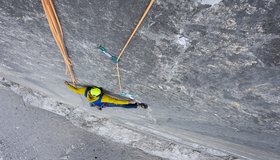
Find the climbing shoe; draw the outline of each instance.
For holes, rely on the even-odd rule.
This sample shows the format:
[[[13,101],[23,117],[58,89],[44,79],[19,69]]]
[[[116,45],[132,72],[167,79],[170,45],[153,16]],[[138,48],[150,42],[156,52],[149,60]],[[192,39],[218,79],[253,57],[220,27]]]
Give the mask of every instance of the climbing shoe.
[[[144,103],[139,103],[138,102],[137,107],[140,107],[146,109],[148,108],[148,105]]]

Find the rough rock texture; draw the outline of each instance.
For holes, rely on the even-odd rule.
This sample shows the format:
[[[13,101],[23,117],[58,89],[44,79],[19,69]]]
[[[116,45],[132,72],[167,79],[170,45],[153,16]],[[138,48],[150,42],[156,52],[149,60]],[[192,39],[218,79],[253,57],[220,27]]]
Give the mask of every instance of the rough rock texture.
[[[280,143],[280,73],[280,2],[276,0],[225,0],[217,4],[211,5],[194,1],[177,0],[171,1],[157,1],[122,58],[120,64],[124,89],[128,92],[136,95],[138,100],[148,103],[151,109],[147,111],[139,110],[107,109],[103,113],[120,122],[124,123],[129,122],[157,128],[170,128],[196,132],[213,137],[273,153],[279,155]],[[70,104],[87,106],[86,102],[82,101],[79,96],[71,93],[63,86],[63,80],[68,79],[66,75],[63,60],[50,32],[40,1],[20,1],[10,0],[0,2],[0,54],[1,75],[46,93],[60,100]],[[89,1],[62,1],[54,1],[65,35],[66,46],[73,61],[74,70],[80,83],[101,86],[109,90],[115,91],[117,87],[115,65],[108,59],[97,51],[96,46],[101,43],[110,53],[117,53],[124,43],[149,2],[147,1],[111,0]]]
[[[172,141],[170,135],[166,140],[158,134],[151,134],[157,130],[143,132],[143,129],[137,130],[135,125],[132,129],[121,124],[117,124],[110,119],[95,113],[95,110],[88,110],[88,108],[74,107],[57,101],[43,94],[0,77],[0,105],[3,110],[1,117],[4,123],[0,124],[0,140],[3,139],[2,146],[0,143],[0,158],[23,159],[31,159],[28,157],[34,157],[34,159],[56,159],[62,155],[62,159],[92,159],[99,156],[99,159],[113,160],[118,159],[157,159],[149,154],[168,159],[173,160],[243,160],[243,158],[238,158],[232,154],[191,142],[183,143],[180,141]],[[103,144],[108,140],[120,143],[118,146],[114,143]],[[46,144],[44,143],[45,139],[52,139]],[[48,157],[44,157],[52,152],[52,158]],[[120,154],[118,153],[125,148],[125,153]],[[93,133],[92,138],[86,131]],[[21,139],[19,135],[28,135]],[[145,154],[136,149],[140,149],[147,153]],[[59,142],[57,146],[53,146],[55,142]],[[83,144],[85,139],[88,139],[85,145]],[[78,129],[72,126],[71,123],[78,127]],[[71,149],[66,147],[70,145],[71,143]],[[22,155],[22,150],[26,150]],[[23,158],[13,158],[15,157],[25,157]],[[29,143],[30,141],[35,143]],[[29,146],[33,146],[31,149]]]
[[[163,160],[162,158],[154,157],[150,155],[143,153],[143,151],[121,145],[118,143],[111,142],[103,137],[89,133],[76,127],[63,117],[53,113],[25,104],[22,98],[7,88],[3,88],[0,84],[0,110],[1,114],[0,119],[0,160],[51,160],[100,160],[122,160],[126,159],[128,160],[132,159],[143,160]]]

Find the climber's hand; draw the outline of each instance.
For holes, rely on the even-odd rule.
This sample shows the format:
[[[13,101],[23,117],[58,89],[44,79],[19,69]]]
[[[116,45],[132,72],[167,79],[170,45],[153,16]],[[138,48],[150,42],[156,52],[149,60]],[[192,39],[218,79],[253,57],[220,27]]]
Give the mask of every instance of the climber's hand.
[[[136,102],[136,100],[132,99],[133,100],[129,100],[129,104],[135,104]]]
[[[66,81],[64,81],[64,85],[65,83],[66,87],[69,83]]]
[[[102,107],[96,106],[95,106],[98,110],[102,111]]]

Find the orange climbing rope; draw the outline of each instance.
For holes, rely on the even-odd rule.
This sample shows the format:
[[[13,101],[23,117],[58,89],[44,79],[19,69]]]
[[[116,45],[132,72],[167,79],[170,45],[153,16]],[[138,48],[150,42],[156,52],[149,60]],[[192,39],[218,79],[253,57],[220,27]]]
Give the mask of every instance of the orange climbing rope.
[[[66,73],[70,74],[70,78],[74,85],[75,84],[77,83],[74,74],[72,67],[72,62],[68,55],[67,51],[64,44],[63,38],[63,34],[61,25],[52,2],[52,0],[41,0],[46,16],[51,30],[54,38],[57,44],[64,59],[64,61],[66,65]]]
[[[121,51],[117,59],[117,63],[119,61],[122,55],[129,44],[131,40],[135,34],[139,27],[149,11],[151,7],[154,2],[154,0],[151,0],[144,13],[138,23],[133,31],[129,37],[127,41]],[[121,93],[122,90],[121,82],[120,69],[118,63],[116,65],[118,79],[119,89]]]
[[[52,0],[41,0],[48,22],[54,38],[57,44],[64,59],[64,61],[66,65],[66,73],[70,74],[71,81],[75,84],[77,83],[73,72],[71,59],[69,57],[63,41],[63,34],[61,25],[52,2]],[[144,19],[149,11],[151,7],[155,0],[151,0],[144,13],[133,31],[129,37],[127,41],[123,47],[117,59],[117,62],[119,61],[125,50],[141,24]],[[118,83],[119,85],[120,92],[122,91],[121,80],[119,64],[117,63],[116,68],[117,68]]]

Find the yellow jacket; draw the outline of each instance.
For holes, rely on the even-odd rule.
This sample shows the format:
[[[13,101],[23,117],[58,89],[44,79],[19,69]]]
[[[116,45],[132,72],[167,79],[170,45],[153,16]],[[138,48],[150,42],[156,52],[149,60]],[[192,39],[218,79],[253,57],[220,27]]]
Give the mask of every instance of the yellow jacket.
[[[101,100],[101,102],[106,103],[121,104],[129,104],[129,101],[127,100],[121,100],[111,97],[106,94],[104,94]],[[74,92],[78,94],[80,94],[84,95],[87,87],[77,88],[69,84],[68,83],[67,87]],[[90,102],[94,102],[98,100],[99,99],[99,95],[98,97],[89,97],[89,95],[88,93],[86,99]]]

